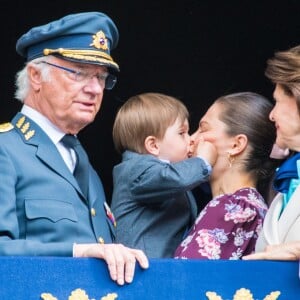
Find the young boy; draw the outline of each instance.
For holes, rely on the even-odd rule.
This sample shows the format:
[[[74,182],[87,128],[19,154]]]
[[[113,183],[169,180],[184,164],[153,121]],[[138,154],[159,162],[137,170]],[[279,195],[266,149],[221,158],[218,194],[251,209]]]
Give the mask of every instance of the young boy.
[[[216,155],[213,146],[209,143],[202,141],[195,151],[196,157],[191,157],[193,145],[190,145],[189,127],[188,120],[189,115],[187,109],[181,101],[167,95],[155,93],[145,93],[133,97],[123,104],[117,114],[113,129],[113,137],[116,149],[122,154],[122,162],[114,167],[113,174],[114,186],[111,206],[117,222],[116,233],[116,242],[144,250],[149,258],[157,258],[172,257],[176,248],[184,237],[187,231],[193,223],[197,214],[197,208],[195,200],[190,190],[201,183],[208,180],[212,165],[216,159]]]

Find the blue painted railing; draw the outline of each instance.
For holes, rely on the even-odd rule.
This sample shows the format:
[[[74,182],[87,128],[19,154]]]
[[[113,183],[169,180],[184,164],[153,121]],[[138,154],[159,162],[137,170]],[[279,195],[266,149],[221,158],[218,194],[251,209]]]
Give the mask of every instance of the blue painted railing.
[[[0,257],[0,300],[28,300],[49,299],[68,300],[85,299],[150,300],[205,300],[209,299],[207,292],[213,292],[223,300],[233,300],[235,292],[243,288],[248,289],[253,296],[252,300],[263,300],[273,292],[281,292],[273,299],[284,300],[300,300],[299,262],[253,261],[208,261],[190,260],[186,261],[169,259],[150,260],[150,267],[147,271],[137,268],[133,283],[119,286],[110,280],[105,263],[101,260],[86,258],[32,257]],[[86,298],[68,297],[73,293],[86,293]]]

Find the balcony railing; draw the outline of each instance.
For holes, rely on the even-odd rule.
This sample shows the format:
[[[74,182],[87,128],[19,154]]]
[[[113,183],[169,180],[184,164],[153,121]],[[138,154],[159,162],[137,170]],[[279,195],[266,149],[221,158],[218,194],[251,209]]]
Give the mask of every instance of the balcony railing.
[[[176,260],[172,259],[150,260],[150,267],[147,271],[137,268],[133,283],[120,286],[113,282],[108,275],[106,264],[101,260],[86,258],[34,257],[0,257],[0,300],[36,300],[40,299],[75,300],[107,300],[111,299],[124,300],[205,300],[269,300],[273,299],[286,300],[300,300],[299,262],[262,261],[224,261]],[[242,294],[248,294],[248,298]]]

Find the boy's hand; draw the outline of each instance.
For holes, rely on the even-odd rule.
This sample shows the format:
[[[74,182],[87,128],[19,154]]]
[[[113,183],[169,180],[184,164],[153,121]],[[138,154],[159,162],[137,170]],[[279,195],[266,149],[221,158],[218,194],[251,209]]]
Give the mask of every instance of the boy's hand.
[[[205,140],[202,138],[199,139],[194,151],[194,156],[198,156],[204,158],[212,167],[215,163],[217,158],[217,152],[215,146],[211,143],[207,141],[203,141]]]

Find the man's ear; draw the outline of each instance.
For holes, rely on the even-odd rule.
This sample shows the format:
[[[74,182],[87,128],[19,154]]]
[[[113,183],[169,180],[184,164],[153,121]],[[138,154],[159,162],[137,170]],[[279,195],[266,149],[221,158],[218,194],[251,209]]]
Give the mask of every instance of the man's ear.
[[[38,91],[40,89],[40,85],[42,81],[41,76],[41,71],[30,64],[27,67],[27,69],[28,77],[32,86],[35,91]]]
[[[151,136],[146,137],[146,138],[144,143],[146,151],[150,154],[157,156],[159,155],[159,145],[157,137]]]
[[[243,152],[247,147],[248,143],[248,139],[246,135],[244,134],[239,134],[234,137],[232,148],[230,152],[232,156],[233,155],[237,155]]]

